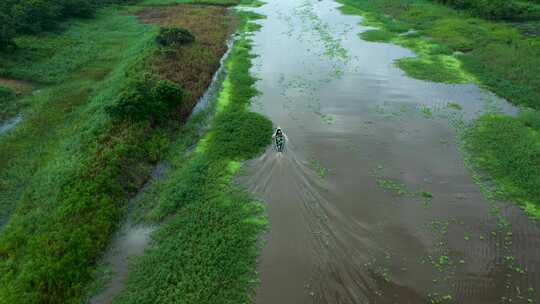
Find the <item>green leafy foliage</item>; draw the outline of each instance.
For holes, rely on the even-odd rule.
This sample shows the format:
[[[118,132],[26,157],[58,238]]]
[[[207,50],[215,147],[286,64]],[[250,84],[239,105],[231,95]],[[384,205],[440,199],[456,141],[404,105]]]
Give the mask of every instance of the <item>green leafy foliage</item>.
[[[160,45],[164,47],[169,47],[175,45],[181,45],[191,43],[195,41],[195,36],[190,32],[186,29],[180,28],[160,28],[159,34],[156,38],[156,42]]]
[[[116,103],[110,106],[106,107],[106,111],[113,119],[123,121],[133,121],[137,122],[144,121],[149,121],[153,123],[165,121],[174,112],[173,110],[181,107],[184,94],[182,89],[179,85],[167,80],[161,80],[151,74],[146,74],[132,81],[130,85],[120,94]]]

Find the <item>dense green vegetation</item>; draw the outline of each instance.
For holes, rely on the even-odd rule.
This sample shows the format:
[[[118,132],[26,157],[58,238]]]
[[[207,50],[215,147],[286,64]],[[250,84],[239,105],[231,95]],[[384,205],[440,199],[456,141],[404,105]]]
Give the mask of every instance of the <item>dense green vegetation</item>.
[[[10,88],[2,86],[0,86],[0,122],[9,117],[14,115],[16,112],[15,106],[16,92]]]
[[[92,17],[95,13],[97,8],[103,4],[116,2],[117,3],[126,2],[130,0],[4,0],[0,5],[0,50],[3,50],[11,46],[15,46],[13,38],[20,34],[36,33],[57,28],[62,20],[71,17]]]
[[[509,199],[524,206],[526,212],[540,219],[540,115],[537,111],[525,111],[517,118],[496,114],[487,114],[477,120],[465,134],[466,146],[471,153],[476,164],[481,168],[486,170],[489,175],[496,183],[498,192],[503,198]]]
[[[17,128],[1,137],[0,152],[3,156],[0,161],[1,190],[0,203],[0,218],[4,218],[13,208],[21,196],[21,191],[26,185],[34,184],[31,177],[37,174],[37,170],[58,157],[68,167],[72,158],[77,164],[81,160],[79,156],[71,155],[70,151],[77,151],[76,147],[83,145],[82,139],[93,144],[100,132],[110,127],[110,121],[103,111],[104,107],[115,100],[118,93],[123,90],[127,79],[126,72],[147,53],[148,48],[152,45],[153,29],[137,22],[134,17],[120,16],[117,8],[100,11],[97,20],[74,22],[67,32],[38,36],[19,37],[20,48],[14,53],[0,57],[0,65],[7,76],[17,75],[28,80],[43,81],[51,84],[24,98],[25,102],[32,105],[25,113],[25,121]],[[69,147],[69,151],[61,151],[63,146]]]
[[[361,0],[339,0],[346,6],[342,9],[347,13],[365,15],[367,24],[379,27],[396,35],[394,41],[412,49],[419,53],[419,58],[403,59],[408,62],[412,60],[414,64],[400,64],[409,75],[430,80],[430,70],[436,81],[442,80],[436,75],[442,70],[447,70],[446,75],[454,74],[458,75],[456,79],[441,78],[444,82],[469,81],[467,74],[471,74],[481,83],[496,93],[515,104],[540,109],[540,71],[540,37],[522,35],[516,27],[505,23],[489,21],[476,18],[465,12],[425,0],[375,0],[371,1]],[[418,31],[402,36],[409,29]],[[420,67],[424,72],[416,73]]]
[[[467,10],[476,15],[487,18],[492,19],[521,20],[536,20],[540,19],[540,2],[537,0],[519,1],[513,0],[435,0],[435,1],[461,9]]]
[[[40,90],[19,100],[29,106],[24,112],[24,120],[19,126],[0,138],[0,222],[1,226],[0,243],[0,303],[60,303],[77,302],[86,282],[92,278],[92,271],[109,242],[110,236],[123,215],[126,201],[148,177],[152,166],[161,156],[172,135],[176,133],[178,121],[183,119],[207,85],[223,53],[228,27],[222,10],[207,9],[214,24],[200,24],[195,37],[183,30],[161,31],[170,34],[165,41],[158,35],[156,26],[143,24],[128,13],[134,8],[111,7],[88,14],[66,13],[34,20],[42,25],[34,30],[15,27],[13,42],[18,46],[0,56],[0,75],[42,84]],[[224,186],[214,188],[219,196],[200,205],[194,204],[178,223],[205,212],[211,217],[219,210],[217,222],[228,218],[223,227],[212,227],[224,234],[219,238],[217,232],[209,234],[208,242],[230,251],[230,268],[223,267],[233,279],[234,299],[246,297],[257,251],[256,234],[265,226],[259,219],[261,207],[242,191],[228,185],[238,161],[257,153],[268,143],[272,125],[267,119],[246,110],[254,80],[248,76],[249,62],[249,44],[245,36],[235,52],[248,61],[236,60],[230,62],[242,72],[229,76],[230,90],[234,92],[230,107],[215,119],[206,153],[200,153],[198,164],[208,169],[206,176],[215,175]],[[2,88],[2,112],[14,99],[14,91]],[[212,228],[206,222],[200,222],[201,227],[191,231],[182,224],[173,228],[189,231],[184,237],[192,237],[198,229]],[[160,215],[176,211],[180,205],[159,204]],[[200,189],[185,189],[188,196],[190,191],[205,193],[214,180],[206,180]],[[95,19],[72,19],[63,23],[55,22],[70,16],[94,15]],[[237,128],[250,131],[255,125],[261,133],[254,132],[236,138]],[[199,6],[190,9],[172,10],[179,14],[186,12],[203,12],[206,8]],[[60,26],[63,30],[30,35],[26,34]],[[225,273],[216,273],[213,284],[217,284]],[[156,50],[158,41],[167,48],[165,52]],[[189,128],[182,135],[195,137]],[[191,142],[193,138],[181,138],[181,142]],[[179,237],[175,245],[187,241]],[[187,265],[196,265],[198,261],[190,260]],[[213,27],[219,27],[220,31],[207,31]],[[34,6],[45,2],[35,1]]]
[[[3,218],[16,207],[8,222],[2,229],[0,237],[0,303],[64,303],[77,297],[88,279],[95,260],[102,254],[121,215],[127,194],[134,191],[149,173],[149,163],[156,152],[155,138],[160,135],[146,123],[114,123],[103,109],[111,105],[139,71],[145,59],[152,51],[156,32],[153,27],[141,24],[132,16],[121,14],[122,10],[111,8],[98,12],[96,20],[74,21],[66,32],[18,38],[19,50],[0,59],[5,74],[51,83],[38,93],[28,97],[31,107],[26,111],[24,123],[0,139],[1,209]]]
[[[272,127],[271,122],[259,114],[249,111],[250,100],[257,92],[253,87],[255,80],[250,74],[251,61],[249,32],[254,28],[254,24],[244,23],[240,35],[227,62],[228,73],[215,108],[216,113],[208,132],[200,142],[192,155],[186,156],[178,152],[186,149],[188,144],[183,136],[173,148],[172,171],[161,184],[150,200],[155,202],[150,212],[151,218],[165,221],[155,236],[151,247],[142,257],[137,259],[129,276],[127,287],[115,303],[247,303],[250,299],[250,292],[253,286],[255,264],[258,253],[258,235],[266,226],[262,211],[262,206],[249,195],[231,184],[234,175],[240,167],[240,162],[261,152],[271,141]],[[245,22],[258,16],[251,13],[242,13]]]
[[[144,121],[149,122],[153,125],[171,119],[174,113],[178,113],[177,109],[182,107],[183,103],[184,92],[180,85],[165,79],[160,79],[156,76],[150,73],[146,73],[141,76],[136,77],[127,85],[125,90],[121,92],[115,103],[106,107],[105,110],[114,121],[142,122]]]

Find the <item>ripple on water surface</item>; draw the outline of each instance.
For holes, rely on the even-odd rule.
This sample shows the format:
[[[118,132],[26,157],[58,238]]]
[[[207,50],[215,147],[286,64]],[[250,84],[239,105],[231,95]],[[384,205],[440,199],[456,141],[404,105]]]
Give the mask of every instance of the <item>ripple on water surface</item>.
[[[540,302],[535,290],[539,288],[540,228],[516,207],[487,201],[465,165],[457,144],[456,127],[495,107],[509,114],[517,110],[504,101],[472,84],[453,85],[432,83],[409,78],[393,64],[394,60],[414,55],[411,51],[395,45],[362,41],[357,33],[368,28],[358,25],[360,17],[342,15],[333,1],[277,0],[255,10],[266,15],[262,30],[254,36],[254,74],[259,78],[258,89],[263,93],[254,103],[254,108],[267,115],[286,132],[290,140],[286,153],[278,154],[271,150],[249,164],[249,174],[241,180],[266,202],[271,227],[260,263],[261,284],[257,293],[257,303],[423,303],[428,302],[495,303],[503,299],[512,299],[512,303]],[[490,212],[493,206],[505,206],[499,214],[511,221],[512,225],[505,225],[496,214]]]

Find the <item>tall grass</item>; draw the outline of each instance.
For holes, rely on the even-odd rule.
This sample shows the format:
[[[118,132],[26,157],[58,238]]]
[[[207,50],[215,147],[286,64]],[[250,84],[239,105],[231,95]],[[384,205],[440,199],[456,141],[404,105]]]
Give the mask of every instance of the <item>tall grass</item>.
[[[227,76],[218,99],[217,112],[208,132],[199,143],[193,155],[187,160],[178,155],[172,163],[182,162],[179,169],[172,172],[156,197],[157,205],[152,212],[153,218],[165,220],[163,225],[155,235],[150,249],[133,263],[126,289],[114,303],[249,303],[255,277],[254,269],[258,250],[258,235],[265,227],[266,223],[262,213],[262,206],[249,195],[231,184],[232,178],[240,166],[239,162],[260,153],[271,141],[272,126],[270,121],[258,114],[249,111],[250,99],[258,93],[253,87],[255,80],[249,73],[252,58],[249,31],[255,27],[246,21],[257,16],[250,13],[241,13],[245,23],[240,31],[241,35],[235,45],[227,62]]]

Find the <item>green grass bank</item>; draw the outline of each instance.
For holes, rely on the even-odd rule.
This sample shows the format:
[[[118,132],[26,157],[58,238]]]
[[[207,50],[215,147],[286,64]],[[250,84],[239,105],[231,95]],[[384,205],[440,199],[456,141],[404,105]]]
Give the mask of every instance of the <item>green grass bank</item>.
[[[157,133],[148,123],[113,123],[103,109],[114,102],[133,76],[137,74],[146,57],[151,54],[156,30],[137,21],[135,17],[123,13],[124,9],[112,7],[98,11],[94,20],[73,20],[65,32],[17,38],[19,49],[10,55],[2,56],[1,63],[5,75],[47,84],[28,98],[28,109],[24,111],[24,122],[0,138],[0,178],[2,219],[10,218],[0,232],[0,303],[65,303],[77,298],[96,260],[107,246],[111,234],[122,215],[123,205],[128,195],[137,189],[150,171],[151,156],[156,154],[155,137]]]
[[[22,111],[23,121],[15,128],[0,137],[0,225],[0,303],[78,303],[86,285],[92,278],[96,264],[109,244],[111,235],[125,214],[127,201],[148,178],[154,164],[162,158],[172,138],[177,136],[183,120],[219,65],[219,59],[224,51],[228,28],[220,14],[227,10],[207,8],[213,18],[205,18],[213,24],[200,23],[201,33],[218,26],[222,31],[197,36],[196,41],[188,45],[159,50],[155,42],[159,26],[145,23],[132,14],[144,7],[138,6],[112,6],[97,10],[94,19],[72,19],[61,26],[63,30],[14,38],[18,48],[1,56],[0,67],[4,79],[17,79],[39,84],[33,94],[15,99],[27,105]],[[135,80],[148,71],[154,72],[159,77],[174,81],[185,89],[183,103],[164,121],[116,120],[106,110],[112,106],[118,106],[120,97],[140,82]],[[162,68],[169,57],[185,69],[181,71],[175,68],[174,74]],[[195,11],[204,18],[205,7],[197,6],[190,10],[186,7],[182,12]],[[189,72],[198,74],[196,81],[192,81]]]
[[[528,214],[535,218],[540,219],[540,115],[538,111],[525,110],[516,118],[494,113],[485,115],[476,120],[464,134],[464,146],[471,155],[471,159],[475,165],[484,170],[495,183],[496,187],[496,194],[501,198],[515,202],[522,206]]]
[[[242,23],[237,40],[226,63],[227,74],[217,101],[211,108],[195,117],[187,131],[196,134],[194,127],[212,116],[209,128],[191,153],[178,153],[186,150],[192,142],[184,140],[195,136],[182,136],[171,150],[171,172],[150,191],[150,197],[142,201],[147,201],[148,219],[162,223],[145,254],[132,263],[126,288],[114,303],[249,303],[256,280],[255,270],[259,247],[258,235],[266,228],[263,206],[250,195],[233,183],[233,178],[241,166],[241,162],[262,152],[271,141],[272,125],[268,119],[249,110],[251,99],[258,93],[254,87],[256,79],[251,76],[249,71],[252,59],[250,33],[258,28],[251,20],[262,17],[252,13],[241,12]]]

